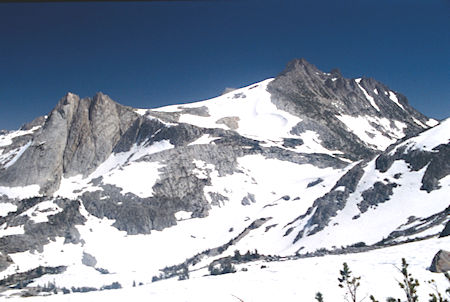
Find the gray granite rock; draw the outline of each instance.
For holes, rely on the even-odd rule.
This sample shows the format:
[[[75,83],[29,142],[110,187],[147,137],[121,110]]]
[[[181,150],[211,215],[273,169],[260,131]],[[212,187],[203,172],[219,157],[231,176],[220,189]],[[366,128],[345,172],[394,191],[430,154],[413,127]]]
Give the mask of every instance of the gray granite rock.
[[[439,250],[441,251],[437,252],[432,261],[430,268],[429,268],[431,272],[442,273],[450,271],[450,252],[443,250]]]
[[[44,194],[50,194],[57,190],[63,175],[68,177],[80,174],[86,175],[91,172],[108,157],[124,132],[131,126],[138,116],[131,108],[122,106],[114,102],[107,96],[101,93],[96,94],[93,99],[81,99],[77,96],[70,93],[63,97],[49,115],[41,129],[30,138],[32,143],[15,163],[0,173],[0,185],[13,186],[24,186],[37,184],[41,187],[40,192]],[[24,128],[30,128],[30,124]]]
[[[406,135],[414,135],[424,129],[413,122],[413,117],[424,124],[428,119],[409,105],[406,98],[399,93],[395,93],[401,108],[390,99],[390,92],[389,88],[373,79],[363,77],[358,84],[354,79],[346,79],[337,71],[330,73],[324,73],[303,59],[297,59],[288,63],[287,68],[268,85],[268,90],[272,96],[272,101],[278,108],[301,118],[301,122],[292,130],[293,134],[300,134],[307,130],[317,132],[325,148],[342,151],[352,159],[361,159],[371,157],[374,153],[374,147],[366,144],[350,131],[346,127],[336,116],[343,114],[354,116],[368,115],[381,117],[402,122],[406,125],[405,131]],[[373,99],[379,111],[372,106],[359,86],[363,88]],[[383,133],[387,138],[394,138],[388,133]],[[395,129],[396,125],[392,122],[391,126]],[[380,127],[374,123],[373,127]]]

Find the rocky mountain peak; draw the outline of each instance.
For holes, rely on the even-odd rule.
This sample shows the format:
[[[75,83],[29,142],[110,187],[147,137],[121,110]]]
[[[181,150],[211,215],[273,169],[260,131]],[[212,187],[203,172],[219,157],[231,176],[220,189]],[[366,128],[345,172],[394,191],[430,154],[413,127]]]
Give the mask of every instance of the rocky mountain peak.
[[[335,68],[331,70],[330,73],[332,75],[336,77],[343,77],[340,70],[341,69]]]
[[[93,97],[91,101],[94,103],[107,103],[111,104],[120,105],[114,101],[107,95],[102,92],[97,92]]]
[[[305,59],[303,58],[299,58],[301,59],[294,59],[287,63],[286,67],[285,68],[281,73],[280,75],[294,74],[301,75],[299,74],[308,75],[313,75],[314,73],[319,71],[317,67],[314,65],[310,63]]]
[[[70,177],[79,174],[85,175],[93,170],[109,156],[122,135],[139,116],[132,109],[117,103],[103,93],[98,93],[92,98],[81,98],[77,95],[69,93],[62,98],[51,112],[42,127],[30,137],[29,145],[15,163],[0,175],[0,183],[17,186],[26,186],[36,184],[40,185],[42,194],[50,194],[58,188],[62,176]],[[23,177],[23,171],[27,171],[27,176]]]

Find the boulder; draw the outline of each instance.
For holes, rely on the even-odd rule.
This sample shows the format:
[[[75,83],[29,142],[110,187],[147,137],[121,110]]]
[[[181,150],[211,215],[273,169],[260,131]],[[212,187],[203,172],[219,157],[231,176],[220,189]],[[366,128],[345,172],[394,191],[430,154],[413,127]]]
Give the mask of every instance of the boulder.
[[[439,238],[445,237],[450,235],[450,221],[448,221],[443,231],[440,233]]]
[[[431,265],[429,269],[431,272],[442,273],[449,271],[450,271],[450,252],[444,250],[440,250],[434,257],[432,261]]]

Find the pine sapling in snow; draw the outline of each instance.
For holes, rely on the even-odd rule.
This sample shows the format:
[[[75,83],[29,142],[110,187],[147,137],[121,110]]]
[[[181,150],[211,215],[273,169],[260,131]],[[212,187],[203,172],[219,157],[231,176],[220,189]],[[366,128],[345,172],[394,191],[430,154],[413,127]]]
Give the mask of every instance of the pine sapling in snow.
[[[324,302],[323,297],[323,295],[319,292],[317,292],[315,298],[316,301],[319,302]]]
[[[380,301],[376,300],[374,296],[372,295],[371,294],[369,298],[371,302],[378,302]]]
[[[429,302],[449,302],[449,299],[446,299],[449,298],[450,298],[450,287],[446,289],[446,294],[447,298],[446,298],[444,298],[440,292],[439,292],[436,284],[434,280],[427,281],[431,286],[433,288],[434,292],[429,294],[430,298]],[[448,282],[450,283],[450,276],[447,272],[444,274]]]
[[[353,302],[358,302],[357,299],[357,289],[358,289],[360,285],[360,281],[361,277],[353,277],[351,272],[346,262],[343,263],[343,268],[340,272],[340,276],[342,276],[338,278],[339,283],[339,287],[343,288],[346,290],[345,297],[346,301]]]
[[[403,277],[403,278],[402,282],[399,282],[399,286],[403,289],[407,298],[406,302],[416,302],[418,301],[417,288],[419,285],[419,281],[416,279],[412,277],[411,273],[408,272],[408,266],[409,266],[405,259],[406,258],[402,258],[402,267],[400,271],[402,273]]]

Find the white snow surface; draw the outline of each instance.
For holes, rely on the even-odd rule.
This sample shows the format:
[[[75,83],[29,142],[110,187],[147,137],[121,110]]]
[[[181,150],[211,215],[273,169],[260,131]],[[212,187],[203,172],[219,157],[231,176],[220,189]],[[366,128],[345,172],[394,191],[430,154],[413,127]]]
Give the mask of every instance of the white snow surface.
[[[414,117],[412,117],[413,121],[417,124],[423,128],[426,128],[424,129],[428,128],[428,126],[424,124],[419,120]]]
[[[361,89],[364,94],[366,98],[369,102],[372,107],[373,107],[378,111],[380,111],[380,109],[376,103],[373,97],[368,94],[368,93],[360,84],[361,78],[355,80],[355,81],[360,89]]]
[[[24,227],[23,225],[19,226],[16,226],[12,227],[7,225],[7,223],[4,223],[4,224],[0,226],[0,238],[3,237],[13,235],[20,235],[25,233]]]
[[[0,203],[0,217],[6,216],[9,212],[13,212],[17,210],[17,205],[7,202],[3,203]]]
[[[433,119],[429,119],[426,123],[429,127],[433,127],[439,124],[439,122],[437,120]]]
[[[316,132],[309,130],[306,131],[300,134],[300,138],[303,140],[303,144],[295,148],[296,152],[309,153],[320,153],[327,154],[333,156],[337,154],[342,154],[342,152],[337,150],[329,150],[322,146],[322,142],[319,136]]]
[[[7,168],[13,165],[22,155],[28,148],[32,143],[31,139],[29,142],[17,150],[17,151],[14,155],[14,157],[5,164],[4,168]]]
[[[407,140],[404,142],[396,146],[390,153],[391,154],[395,153],[399,148],[406,146],[405,153],[412,150],[418,149],[430,152],[433,152],[434,148],[442,144],[450,144],[450,118],[448,118],[440,123],[440,124],[421,133],[419,135]]]
[[[81,213],[88,221],[84,224],[77,227],[84,244],[63,244],[63,239],[45,245],[43,253],[18,253],[10,255],[21,267],[13,265],[5,271],[1,273],[0,277],[14,272],[18,269],[22,271],[41,265],[50,266],[64,265],[75,266],[73,269],[66,271],[58,282],[68,286],[89,286],[88,280],[82,274],[78,275],[72,272],[78,271],[83,252],[93,255],[97,260],[97,267],[106,269],[116,276],[128,280],[147,280],[158,273],[160,268],[182,262],[187,258],[212,247],[218,247],[238,235],[254,221],[260,218],[273,217],[267,224],[279,224],[264,235],[264,226],[252,232],[248,240],[230,248],[229,254],[236,248],[244,250],[256,248],[265,253],[280,253],[291,245],[291,238],[284,238],[284,226],[308,208],[314,200],[322,195],[334,185],[337,179],[348,170],[336,170],[331,168],[321,169],[308,164],[302,165],[271,159],[267,159],[260,155],[249,155],[238,159],[240,172],[230,175],[220,176],[213,165],[198,160],[194,162],[197,167],[199,176],[211,176],[211,186],[205,187],[205,197],[210,198],[209,192],[218,192],[229,199],[213,206],[206,218],[191,218],[191,213],[184,211],[176,213],[177,225],[160,231],[154,231],[149,235],[136,235],[130,236],[114,227],[114,220],[100,219],[90,215],[81,205]],[[254,194],[256,202],[245,206],[241,204],[242,199],[250,193]],[[111,281],[112,276],[100,277],[98,282],[106,284]],[[308,184],[319,178],[324,179],[320,184],[308,188]],[[283,199],[284,195],[289,195],[288,201]]]
[[[84,192],[102,190],[100,187],[94,186],[90,183],[92,179],[102,176],[104,184],[111,184],[116,186],[122,188],[122,195],[130,192],[141,197],[150,197],[153,193],[152,187],[159,176],[159,168],[164,166],[156,162],[152,162],[142,161],[145,156],[166,150],[172,149],[174,146],[167,140],[162,140],[149,145],[145,143],[138,145],[133,145],[129,151],[111,154],[93,173],[86,177],[79,175],[67,178],[62,178],[59,189],[54,194],[54,196],[60,196],[74,199],[83,194]]]
[[[134,111],[138,114],[143,116],[147,113],[148,109],[135,109]]]
[[[0,147],[4,147],[9,145],[12,144],[14,138],[28,134],[31,134],[40,128],[42,126],[36,126],[29,130],[20,130],[14,131],[4,135],[0,135]]]
[[[103,176],[103,183],[107,184],[111,184],[121,188],[121,194],[132,193],[142,198],[150,197],[153,195],[153,191],[152,187],[159,178],[159,169],[164,166],[157,162],[148,162],[142,161],[140,162],[134,162],[126,165],[121,168]]]
[[[4,165],[11,161],[12,159],[16,157],[17,153],[19,152],[21,148],[15,148],[17,149],[13,149],[8,152],[4,153],[3,154],[4,150],[0,150],[0,165]]]
[[[156,111],[173,112],[181,112],[183,108],[196,108],[205,106],[208,110],[210,116],[207,117],[189,114],[181,114],[179,122],[192,124],[201,127],[230,129],[224,124],[216,122],[223,118],[231,118],[235,119],[238,125],[237,132],[242,135],[251,138],[261,140],[279,140],[284,137],[292,137],[291,130],[301,119],[277,108],[271,101],[271,96],[267,89],[267,85],[274,79],[267,79],[267,80],[242,88],[212,99],[183,105],[175,105],[152,109]]]
[[[219,137],[215,137],[208,134],[205,134],[201,136],[201,137],[187,145],[207,144],[214,144],[214,140],[221,138]]]
[[[367,143],[369,147],[380,150],[385,150],[390,145],[394,143],[399,139],[403,137],[405,132],[403,130],[407,125],[399,121],[367,115],[363,116],[337,115],[336,117],[346,125],[349,131],[350,131],[357,135],[363,142]],[[375,127],[379,127],[389,135],[389,137],[383,134],[384,133],[380,131]]]
[[[31,185],[27,186],[20,186],[12,187],[0,186],[0,195],[5,195],[11,198],[23,199],[38,196],[40,196],[39,192],[40,190],[40,186],[38,185]]]
[[[405,110],[403,106],[402,106],[398,100],[398,99],[395,93],[391,91],[389,91],[389,98],[398,106],[402,109]]]
[[[38,223],[47,222],[48,220],[48,216],[57,214],[58,213],[62,211],[62,209],[51,200],[47,200],[39,203],[21,214],[20,216],[28,216],[33,223]]]
[[[428,294],[434,291],[427,283],[428,280],[434,279],[439,290],[443,293],[448,283],[443,275],[432,273],[427,270],[435,253],[441,249],[450,250],[450,237],[438,238],[355,254],[335,255],[277,262],[268,262],[260,261],[237,265],[237,273],[214,276],[203,276],[208,273],[205,268],[191,274],[190,279],[182,281],[171,279],[152,283],[147,279],[136,279],[136,283],[143,281],[143,286],[132,287],[132,279],[123,278],[119,275],[102,275],[90,268],[77,266],[69,269],[64,277],[47,275],[40,280],[41,285],[51,281],[62,287],[72,277],[83,275],[87,284],[100,285],[103,278],[107,284],[117,280],[122,283],[123,289],[98,292],[63,294],[41,297],[30,297],[25,300],[32,302],[100,302],[143,301],[232,302],[241,300],[246,302],[299,301],[314,301],[315,294],[320,291],[326,301],[345,301],[344,290],[338,287],[339,271],[345,261],[353,274],[361,277],[357,298],[361,299],[372,294],[380,301],[385,301],[387,297],[403,298],[403,292],[398,285],[401,276],[398,270],[404,257],[409,265],[408,270],[420,283],[418,294],[421,300],[428,300]],[[7,301],[15,302],[23,301],[23,298],[11,297]],[[67,248],[65,252],[72,254]],[[244,267],[248,271],[241,271]]]

